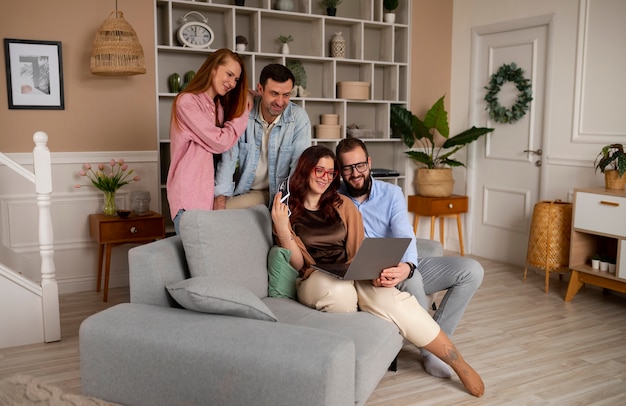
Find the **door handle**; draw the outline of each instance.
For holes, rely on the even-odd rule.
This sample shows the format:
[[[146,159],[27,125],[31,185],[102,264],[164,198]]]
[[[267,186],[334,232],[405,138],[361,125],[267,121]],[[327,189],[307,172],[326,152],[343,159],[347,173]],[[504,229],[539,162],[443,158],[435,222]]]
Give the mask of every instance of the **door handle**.
[[[543,151],[541,150],[543,149],[539,149],[535,150],[525,150],[522,152],[529,153],[533,153],[538,155],[541,156]]]

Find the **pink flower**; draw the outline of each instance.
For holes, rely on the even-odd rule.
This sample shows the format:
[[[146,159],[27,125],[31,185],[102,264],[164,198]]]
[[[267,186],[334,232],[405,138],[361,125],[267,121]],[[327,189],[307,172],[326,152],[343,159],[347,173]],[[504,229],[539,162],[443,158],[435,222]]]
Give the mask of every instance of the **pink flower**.
[[[110,166],[110,170],[106,168],[106,164],[101,163],[97,165],[98,170],[94,170],[91,164],[87,163],[83,164],[83,169],[78,172],[79,176],[86,177],[91,181],[91,185],[104,192],[114,192],[133,181],[140,181],[140,176],[131,177],[135,170],[129,168],[123,159],[116,160],[112,158],[109,162]],[[88,185],[77,184],[73,187],[78,188]]]
[[[74,186],[75,188],[79,188],[83,185],[79,184],[75,184]]]

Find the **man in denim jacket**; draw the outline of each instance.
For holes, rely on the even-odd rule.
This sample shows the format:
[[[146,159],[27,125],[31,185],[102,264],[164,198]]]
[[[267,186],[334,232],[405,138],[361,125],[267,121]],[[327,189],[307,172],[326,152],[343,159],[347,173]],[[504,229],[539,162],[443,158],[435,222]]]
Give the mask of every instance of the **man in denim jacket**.
[[[215,194],[214,209],[249,207],[261,203],[269,206],[278,190],[279,183],[292,173],[302,152],[311,145],[311,125],[306,110],[290,101],[295,79],[291,71],[283,65],[271,64],[264,67],[260,75],[260,82],[257,88],[259,95],[255,96],[254,106],[251,111],[245,132],[231,149],[224,153],[217,167],[215,178]]]

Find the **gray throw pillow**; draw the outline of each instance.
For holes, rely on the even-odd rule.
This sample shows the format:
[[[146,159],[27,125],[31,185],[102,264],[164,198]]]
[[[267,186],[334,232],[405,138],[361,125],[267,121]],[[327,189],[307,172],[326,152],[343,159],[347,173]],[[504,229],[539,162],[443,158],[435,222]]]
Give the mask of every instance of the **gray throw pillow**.
[[[188,210],[182,216],[180,223],[180,233],[191,277],[210,277],[216,281],[227,282],[245,287],[259,298],[267,297],[268,278],[267,267],[267,256],[272,244],[272,225],[270,212],[264,204],[244,209],[214,210]]]
[[[200,312],[218,314],[269,321],[277,321],[276,317],[266,305],[255,295],[243,286],[220,281],[207,277],[193,277],[166,286],[169,293],[184,309]]]

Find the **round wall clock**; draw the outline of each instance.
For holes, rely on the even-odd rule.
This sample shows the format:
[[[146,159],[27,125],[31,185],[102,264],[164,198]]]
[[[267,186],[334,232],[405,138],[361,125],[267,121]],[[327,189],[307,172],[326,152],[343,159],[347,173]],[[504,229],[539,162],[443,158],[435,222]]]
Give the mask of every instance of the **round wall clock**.
[[[214,42],[214,33],[207,23],[207,19],[201,14],[195,11],[192,11],[185,14],[182,18],[182,25],[178,30],[177,35],[180,42],[185,46],[193,48],[208,48]],[[188,21],[188,17],[193,14],[197,14],[202,21]]]

